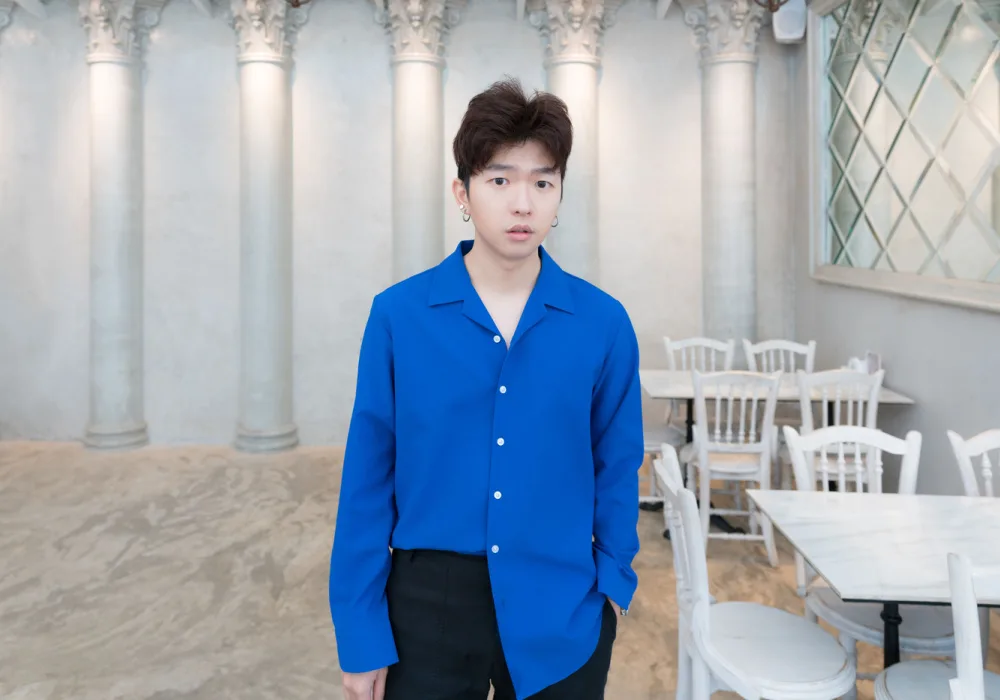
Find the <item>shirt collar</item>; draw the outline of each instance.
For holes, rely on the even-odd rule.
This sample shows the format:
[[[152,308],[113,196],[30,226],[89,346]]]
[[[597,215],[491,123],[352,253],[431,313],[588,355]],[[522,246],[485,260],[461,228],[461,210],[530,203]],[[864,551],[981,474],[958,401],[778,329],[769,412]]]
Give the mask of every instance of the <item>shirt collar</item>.
[[[429,306],[467,300],[477,296],[464,262],[464,257],[473,247],[473,240],[462,240],[455,250],[434,269],[428,301]],[[569,313],[573,313],[574,307],[568,276],[548,253],[544,248],[540,246],[541,269],[531,295],[542,303]]]

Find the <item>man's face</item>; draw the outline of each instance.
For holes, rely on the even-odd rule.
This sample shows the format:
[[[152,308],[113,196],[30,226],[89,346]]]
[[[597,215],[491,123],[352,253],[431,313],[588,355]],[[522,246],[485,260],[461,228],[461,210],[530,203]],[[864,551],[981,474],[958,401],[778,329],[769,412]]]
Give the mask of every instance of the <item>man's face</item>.
[[[455,182],[455,193],[460,205],[464,205],[471,216],[479,241],[501,257],[511,261],[521,260],[537,253],[537,249],[544,241],[558,212],[561,192],[561,178],[548,152],[534,140],[520,145],[499,149],[483,171],[471,176],[468,193],[460,181]]]

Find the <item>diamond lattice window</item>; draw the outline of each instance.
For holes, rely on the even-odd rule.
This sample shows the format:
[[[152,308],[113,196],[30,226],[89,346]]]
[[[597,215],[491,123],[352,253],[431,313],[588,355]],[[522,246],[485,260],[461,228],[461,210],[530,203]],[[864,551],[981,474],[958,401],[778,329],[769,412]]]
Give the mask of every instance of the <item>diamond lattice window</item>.
[[[1000,283],[1000,62],[1000,0],[850,0],[824,19],[826,58],[825,70],[826,150],[826,263],[844,266]]]

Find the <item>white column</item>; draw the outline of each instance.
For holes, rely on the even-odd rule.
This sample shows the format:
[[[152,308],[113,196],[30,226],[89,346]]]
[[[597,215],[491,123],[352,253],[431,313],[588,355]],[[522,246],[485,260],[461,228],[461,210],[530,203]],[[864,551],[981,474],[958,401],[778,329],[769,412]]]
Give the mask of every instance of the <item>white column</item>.
[[[135,0],[81,0],[78,8],[88,39],[90,114],[90,383],[89,417],[83,442],[94,448],[115,448],[137,446],[148,442],[144,411],[143,376],[143,197],[141,56],[146,33],[158,20],[158,8],[135,4]]]
[[[446,62],[443,56],[447,33],[458,21],[460,7],[449,0],[387,0],[376,3],[376,20],[386,28],[392,48],[393,94],[393,160],[392,167],[393,279],[398,281],[439,263],[444,255],[444,195],[441,188],[444,181],[444,158],[442,72]]]
[[[702,221],[703,331],[705,335],[722,339],[756,339],[756,287],[755,76],[757,60],[757,41],[764,10],[750,0],[709,0],[685,12],[685,21],[693,30],[701,58],[702,81]]]
[[[235,446],[244,451],[261,452],[292,448],[299,443],[293,413],[292,340],[292,126],[290,74],[292,66],[292,48],[298,31],[307,18],[304,8],[293,8],[284,0],[232,0],[229,19],[237,35],[240,96],[240,199],[241,260],[240,298],[241,342],[238,418]]]
[[[564,184],[564,198],[559,210],[559,226],[550,233],[549,244],[561,266],[570,272],[596,284],[599,278],[598,110],[598,76],[603,32],[611,23],[613,9],[603,0],[545,0],[545,9],[530,13],[530,23],[539,28],[546,42],[547,89],[566,102],[573,125],[573,145]]]

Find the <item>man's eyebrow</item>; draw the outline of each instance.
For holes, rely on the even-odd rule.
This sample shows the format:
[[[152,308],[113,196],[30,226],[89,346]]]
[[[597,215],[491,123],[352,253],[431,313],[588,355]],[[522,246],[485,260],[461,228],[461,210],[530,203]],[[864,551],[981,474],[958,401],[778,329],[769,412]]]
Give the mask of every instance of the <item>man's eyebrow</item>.
[[[491,171],[505,172],[518,169],[515,166],[501,163],[491,163],[484,168],[484,170]],[[559,171],[553,166],[546,166],[544,167],[534,168],[531,172],[535,174],[555,174]]]

